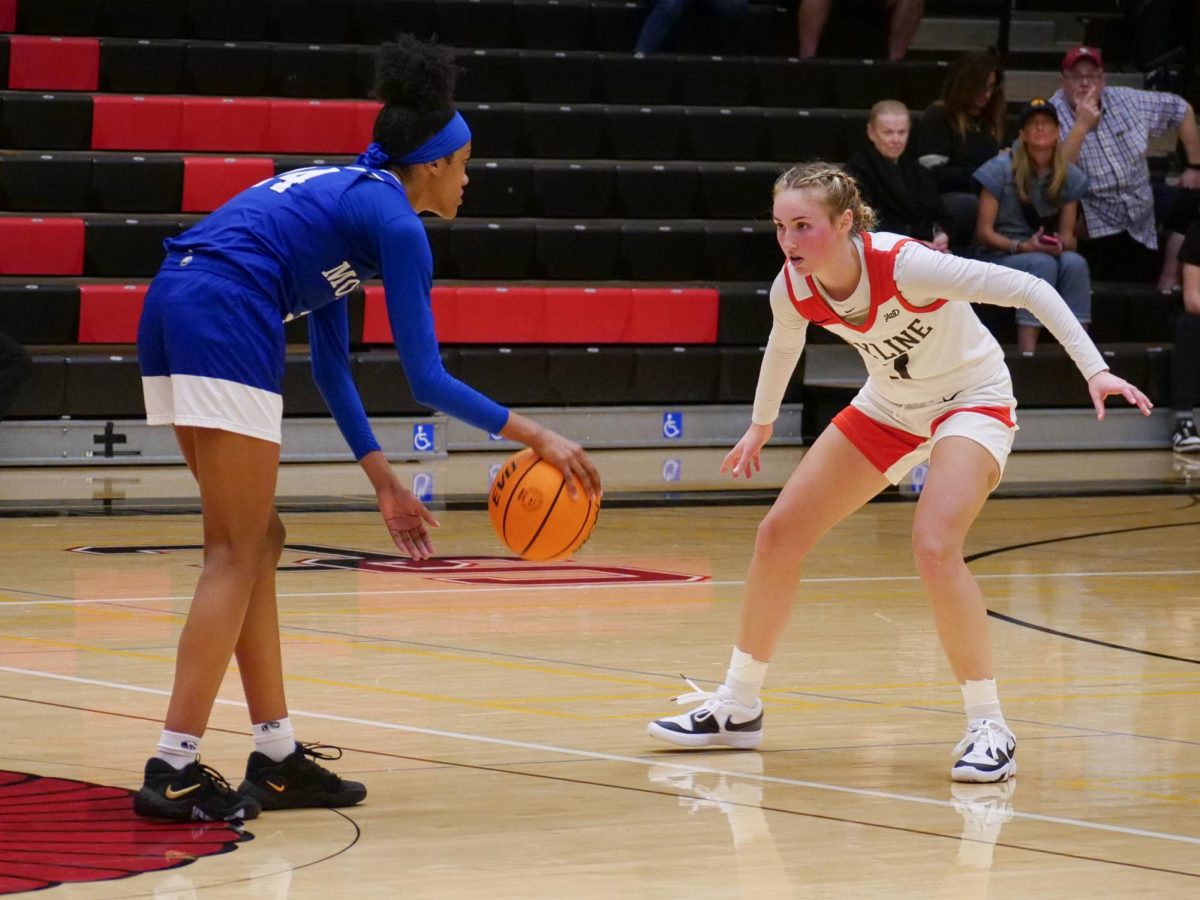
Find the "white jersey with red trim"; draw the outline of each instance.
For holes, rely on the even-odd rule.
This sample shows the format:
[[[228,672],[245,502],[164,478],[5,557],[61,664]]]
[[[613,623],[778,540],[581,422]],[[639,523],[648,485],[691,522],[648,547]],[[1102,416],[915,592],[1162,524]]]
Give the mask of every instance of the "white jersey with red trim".
[[[972,310],[969,300],[1030,309],[1064,346],[1086,379],[1108,367],[1061,297],[1046,282],[1017,270],[941,253],[907,237],[886,233],[863,233],[852,238],[863,265],[863,277],[853,294],[841,303],[831,300],[814,278],[797,276],[786,263],[770,289],[774,322],[756,393],[753,422],[767,425],[775,420],[786,387],[804,346],[809,322],[827,328],[857,349],[867,368],[869,389],[882,399],[900,406],[922,405],[961,391],[1008,378],[1002,349]]]

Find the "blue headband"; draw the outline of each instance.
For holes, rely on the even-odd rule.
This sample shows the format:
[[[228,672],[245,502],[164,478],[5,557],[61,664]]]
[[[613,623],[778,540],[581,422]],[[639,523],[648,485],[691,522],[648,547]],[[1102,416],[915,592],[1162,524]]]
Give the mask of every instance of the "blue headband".
[[[459,113],[455,112],[449,122],[426,142],[402,157],[392,157],[376,142],[372,142],[364,153],[356,159],[357,164],[373,168],[384,168],[392,164],[403,165],[417,164],[431,162],[451,155],[471,141],[471,132],[468,125]]]

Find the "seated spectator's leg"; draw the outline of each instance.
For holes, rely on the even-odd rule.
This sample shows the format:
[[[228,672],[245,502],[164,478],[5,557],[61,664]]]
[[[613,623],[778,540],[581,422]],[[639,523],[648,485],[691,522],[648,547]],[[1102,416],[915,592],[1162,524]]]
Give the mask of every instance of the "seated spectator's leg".
[[[924,12],[924,0],[887,0],[890,11],[890,22],[887,52],[889,60],[900,60],[904,58],[919,28]]]
[[[0,334],[0,421],[5,417],[21,386],[31,374],[32,364],[28,354],[22,346],[4,334]]]
[[[1163,261],[1157,284],[1158,290],[1162,293],[1171,294],[1181,285],[1181,268],[1178,257],[1179,252],[1184,240],[1184,235],[1176,231],[1167,231],[1163,241]]]
[[[1058,272],[1056,288],[1078,320],[1086,329],[1092,320],[1091,308],[1092,304],[1090,270],[1087,262],[1079,253],[1064,250],[1057,259]]]
[[[979,204],[978,196],[968,192],[949,192],[941,195],[945,207],[951,221],[949,235],[951,250],[957,254],[964,254],[973,240]]]
[[[1048,254],[1032,252],[1001,256],[988,261],[1029,273],[1055,286],[1059,272],[1057,260]],[[1015,310],[1016,316],[1018,348],[1023,354],[1031,355],[1035,350],[1041,325],[1037,318],[1026,309],[1019,308]]]
[[[642,27],[634,49],[636,53],[652,53],[660,51],[668,40],[673,36],[690,0],[650,0],[650,11]]]
[[[1188,189],[1173,185],[1155,184],[1154,189],[1156,212],[1156,221],[1160,223],[1164,231],[1162,266],[1157,281],[1159,291],[1166,293],[1177,290],[1181,282],[1179,251],[1183,244],[1185,234],[1193,222],[1200,220],[1200,191]]]
[[[797,18],[798,22],[799,58],[808,59],[816,56],[822,34],[827,23],[833,6],[832,0],[800,0]]]
[[[1126,231],[1119,234],[1079,241],[1079,252],[1088,261],[1093,281],[1136,281],[1147,282],[1155,278],[1158,270],[1158,251],[1149,249],[1135,240]]]
[[[1182,452],[1200,452],[1200,441],[1193,416],[1195,407],[1200,406],[1200,221],[1190,227],[1180,255],[1182,270],[1184,308],[1176,320],[1172,360],[1172,402],[1176,418],[1173,434],[1173,447]]]

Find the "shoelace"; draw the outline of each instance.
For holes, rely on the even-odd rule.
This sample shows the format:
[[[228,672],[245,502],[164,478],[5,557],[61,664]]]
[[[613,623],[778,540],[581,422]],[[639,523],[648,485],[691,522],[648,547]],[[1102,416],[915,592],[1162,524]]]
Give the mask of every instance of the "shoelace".
[[[704,691],[690,679],[681,675],[684,680],[693,688],[692,692],[686,693],[673,698],[676,703],[683,705],[695,703],[703,703],[702,707],[694,712],[693,716],[698,720],[703,720],[713,715],[717,707],[723,698],[715,691]]]
[[[984,720],[975,728],[971,728],[951,752],[952,757],[959,757],[967,748],[985,741],[987,745],[987,755],[992,758],[996,758],[995,750],[999,747],[1006,747],[1006,741],[1002,738],[1004,728],[994,721]]]
[[[319,759],[331,761],[342,758],[343,752],[341,748],[335,746],[322,744],[315,742],[297,742],[300,750],[304,755],[314,759]],[[327,753],[321,751],[337,751],[334,753]]]
[[[199,769],[200,777],[207,780],[218,793],[232,793],[234,790],[231,784],[216,770],[200,762],[198,757],[193,764]]]
[[[322,744],[315,742],[297,742],[300,751],[306,758],[303,763],[308,767],[310,772],[316,775],[325,785],[328,789],[336,790],[341,783],[340,776],[319,764],[316,759],[329,761],[341,759],[343,753],[342,749],[335,746]]]

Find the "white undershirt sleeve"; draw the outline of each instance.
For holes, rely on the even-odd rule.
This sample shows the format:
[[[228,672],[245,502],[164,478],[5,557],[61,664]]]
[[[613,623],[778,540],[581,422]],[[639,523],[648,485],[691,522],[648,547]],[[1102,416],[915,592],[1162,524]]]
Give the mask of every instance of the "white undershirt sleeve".
[[[774,321],[760,369],[752,413],[752,423],[759,425],[773,424],[777,416],[789,383],[804,349],[806,340],[807,321],[795,311],[787,297],[781,274],[772,287],[770,295]]]
[[[898,254],[894,271],[897,288],[911,305],[923,306],[942,298],[953,300],[978,302],[1007,307],[1029,309],[1054,336],[1067,352],[1085,379],[1109,368],[1102,356],[1061,296],[1046,282],[1036,276],[1003,266],[936,252],[916,243],[905,245]]]

